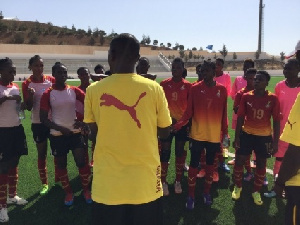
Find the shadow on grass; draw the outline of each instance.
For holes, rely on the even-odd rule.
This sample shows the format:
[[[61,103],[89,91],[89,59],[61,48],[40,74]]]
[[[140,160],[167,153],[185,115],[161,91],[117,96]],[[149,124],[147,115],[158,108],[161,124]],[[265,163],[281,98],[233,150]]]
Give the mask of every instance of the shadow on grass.
[[[74,193],[74,204],[70,207],[66,207],[64,204],[64,199],[65,195],[64,192],[60,186],[52,186],[50,190],[47,195],[41,196],[37,193],[27,199],[29,203],[25,206],[9,206],[9,212],[10,222],[7,224],[18,225],[58,225],[81,224],[90,224],[91,212],[91,205],[86,205],[84,198],[81,193],[81,188],[80,181],[78,177],[70,181],[70,183]]]

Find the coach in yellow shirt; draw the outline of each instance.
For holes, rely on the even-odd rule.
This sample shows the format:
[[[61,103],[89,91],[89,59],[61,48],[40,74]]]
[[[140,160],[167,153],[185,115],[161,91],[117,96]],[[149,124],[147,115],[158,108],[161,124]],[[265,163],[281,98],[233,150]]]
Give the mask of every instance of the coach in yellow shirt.
[[[280,139],[290,144],[285,154],[275,185],[274,190],[278,196],[281,196],[284,188],[287,201],[285,216],[285,225],[296,225],[300,224],[300,93],[298,96],[291,110],[286,124]]]
[[[162,88],[155,82],[138,75],[134,73],[135,64],[139,58],[139,43],[133,35],[127,34],[120,34],[111,41],[108,57],[110,68],[113,74],[100,82],[93,83],[87,90],[85,101],[85,109],[84,120],[89,126],[91,130],[91,138],[96,140],[94,155],[93,180],[92,185],[93,213],[93,224],[119,225],[132,224],[155,225],[162,224],[162,189],[160,179],[161,172],[157,136],[165,138],[169,135],[169,127],[171,123],[167,102]]]

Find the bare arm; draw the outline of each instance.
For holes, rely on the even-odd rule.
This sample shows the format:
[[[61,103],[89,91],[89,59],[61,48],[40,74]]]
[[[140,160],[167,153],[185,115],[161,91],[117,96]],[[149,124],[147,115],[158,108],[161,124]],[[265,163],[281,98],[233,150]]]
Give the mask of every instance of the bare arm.
[[[89,125],[90,133],[89,138],[92,142],[96,143],[96,138],[98,130],[97,124],[95,123],[87,123],[88,127]]]
[[[278,150],[278,144],[280,133],[280,121],[273,121],[273,147],[272,145],[273,150],[272,154],[275,154]]]
[[[25,102],[26,106],[26,109],[30,111],[32,110],[33,104],[33,98],[35,91],[33,88],[28,88],[28,97]]]
[[[235,146],[233,147],[240,148],[240,134],[242,129],[242,125],[243,127],[245,117],[243,117],[239,116],[237,120],[237,124],[235,132],[235,139],[234,143],[236,144],[234,144]]]
[[[167,137],[170,135],[171,127],[169,126],[165,128],[161,128],[159,127],[157,128],[158,134],[159,137],[163,139],[169,138]]]

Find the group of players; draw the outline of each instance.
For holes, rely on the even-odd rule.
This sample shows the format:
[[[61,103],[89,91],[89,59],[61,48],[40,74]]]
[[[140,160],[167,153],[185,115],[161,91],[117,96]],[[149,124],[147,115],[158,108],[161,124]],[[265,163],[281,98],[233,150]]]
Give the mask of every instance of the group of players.
[[[182,193],[181,183],[188,147],[192,153],[188,170],[188,196],[186,204],[187,209],[193,209],[195,201],[195,189],[197,177],[205,177],[203,196],[204,204],[211,205],[213,201],[210,192],[211,184],[219,181],[218,167],[227,172],[231,171],[224,161],[223,150],[228,143],[227,97],[231,96],[234,100],[233,115],[233,128],[235,128],[235,140],[233,144],[236,149],[234,167],[234,189],[232,193],[232,199],[239,200],[242,189],[244,164],[247,171],[245,179],[249,180],[254,177],[254,186],[252,195],[255,204],[262,205],[260,190],[264,182],[266,170],[266,161],[270,154],[276,157],[274,168],[274,179],[277,177],[283,157],[287,148],[288,144],[278,139],[288,121],[289,113],[300,91],[299,64],[296,59],[291,59],[285,64],[283,72],[286,79],[276,85],[274,95],[266,89],[271,76],[265,71],[257,71],[252,60],[248,59],[244,61],[244,75],[236,78],[232,88],[229,74],[223,72],[224,61],[219,58],[216,62],[205,61],[195,67],[199,79],[192,84],[184,78],[185,70],[184,63],[181,58],[175,58],[172,63],[172,77],[161,82],[168,104],[172,121],[172,132],[168,138],[160,138],[161,179],[164,197],[169,195],[169,186],[166,180],[171,152],[172,141],[175,136],[176,175],[174,189],[176,194]],[[9,220],[7,213],[7,204],[25,205],[27,201],[17,195],[16,190],[18,178],[17,168],[20,156],[28,154],[25,132],[16,109],[19,104],[21,109],[31,111],[32,131],[38,154],[38,169],[42,185],[40,194],[44,195],[49,191],[46,162],[48,139],[50,140],[51,151],[54,156],[55,172],[55,182],[60,182],[66,194],[64,204],[68,206],[73,204],[73,194],[69,181],[67,171],[67,154],[71,149],[80,175],[85,200],[88,204],[92,203],[91,194],[89,187],[91,173],[87,148],[87,141],[88,129],[83,122],[83,106],[86,88],[90,85],[90,78],[96,81],[106,77],[104,69],[100,64],[95,67],[95,74],[91,75],[88,68],[80,67],[77,72],[82,84],[78,87],[73,87],[66,84],[67,76],[67,67],[58,61],[52,68],[52,76],[43,75],[44,61],[40,56],[36,55],[30,59],[28,68],[32,71],[32,75],[22,83],[23,101],[17,84],[13,83],[16,69],[10,58],[0,59],[0,111],[1,115],[0,120],[0,222],[5,222]],[[155,80],[157,75],[148,74],[149,62],[147,58],[141,57],[138,62],[136,69],[137,73],[147,78]],[[256,156],[256,167],[254,176],[249,168],[250,156],[253,150]],[[265,196],[276,196],[273,191]],[[273,120],[273,130],[271,126],[271,116]],[[202,168],[199,172],[199,162]]]
[[[206,205],[212,205],[210,190],[212,182],[219,182],[218,166],[225,171],[231,171],[224,161],[222,149],[228,146],[227,96],[230,95],[234,101],[233,112],[233,122],[232,127],[235,131],[235,138],[233,144],[235,151],[235,159],[230,163],[234,165],[233,174],[234,188],[232,194],[232,200],[238,200],[241,195],[243,180],[249,181],[254,178],[254,184],[252,195],[255,205],[263,205],[260,193],[262,185],[266,183],[266,160],[272,155],[276,157],[273,170],[274,181],[276,181],[283,158],[289,144],[279,139],[287,122],[291,126],[288,116],[300,90],[300,80],[298,76],[300,69],[298,59],[289,59],[284,66],[283,73],[286,79],[276,84],[274,95],[266,89],[271,77],[266,71],[257,71],[254,67],[254,62],[250,59],[244,60],[244,76],[237,76],[231,89],[230,75],[223,72],[224,61],[216,58],[216,63],[206,61],[195,68],[198,75],[198,80],[192,84],[183,78],[184,64],[180,58],[175,58],[172,64],[172,77],[162,81],[161,85],[164,89],[173,123],[173,131],[167,139],[161,139],[161,161],[163,190],[164,196],[170,195],[166,178],[171,149],[172,138],[175,137],[175,158],[176,176],[174,186],[174,190],[176,194],[182,193],[181,180],[186,156],[184,146],[188,139],[191,155],[188,177],[188,196],[186,204],[186,209],[194,209],[196,177],[205,177],[203,200]],[[250,157],[253,151],[256,163],[254,175],[250,166]],[[277,195],[273,189],[263,195],[267,197],[273,197]],[[200,160],[201,169],[198,173],[199,159]],[[244,175],[244,165],[247,171]],[[273,128],[271,124],[271,117],[273,121]]]
[[[67,170],[67,155],[70,149],[73,154],[76,165],[78,168],[83,190],[83,195],[87,204],[92,204],[90,188],[90,181],[92,161],[89,166],[89,159],[87,149],[87,128],[82,121],[83,119],[83,107],[86,89],[89,84],[90,77],[93,81],[98,81],[106,77],[104,67],[100,64],[95,67],[95,74],[91,75],[88,69],[84,67],[80,67],[77,72],[82,84],[78,87],[70,86],[66,84],[67,76],[67,67],[58,61],[52,68],[52,76],[44,75],[43,71],[44,67],[43,59],[38,55],[34,55],[29,61],[28,69],[32,71],[32,75],[22,83],[23,101],[17,84],[13,82],[16,72],[16,68],[10,58],[0,59],[0,72],[1,76],[0,85],[0,111],[1,115],[0,124],[0,137],[1,141],[0,154],[0,222],[6,222],[10,219],[7,214],[7,204],[26,205],[27,201],[17,195],[18,170],[17,169],[20,156],[28,154],[28,150],[25,133],[19,117],[19,110],[26,110],[31,111],[31,128],[38,154],[38,170],[42,186],[40,192],[41,196],[47,194],[49,190],[46,161],[48,140],[50,140],[51,152],[54,157],[55,173],[55,183],[61,185],[66,194],[64,204],[68,206],[72,205],[74,196],[69,181]]]

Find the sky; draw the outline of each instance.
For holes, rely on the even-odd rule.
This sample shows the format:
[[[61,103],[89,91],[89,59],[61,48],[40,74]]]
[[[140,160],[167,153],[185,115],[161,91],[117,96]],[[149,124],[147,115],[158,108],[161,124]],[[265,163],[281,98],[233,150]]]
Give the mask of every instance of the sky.
[[[139,41],[145,35],[150,37],[152,44],[155,39],[167,46],[167,43],[184,45],[185,49],[200,48],[205,49],[207,45],[213,45],[213,49],[217,52],[225,45],[229,52],[256,52],[258,43],[259,0],[157,0],[147,1],[125,0],[46,0],[0,0],[0,9],[5,17],[16,17],[22,21],[37,21],[45,23],[50,22],[54,25],[61,26],[74,27],[87,30],[89,26],[93,30],[96,26],[99,30],[103,30],[108,34],[113,32],[120,33],[132,33]],[[300,0],[264,0],[264,24],[263,51],[271,55],[279,55],[281,51],[287,54],[294,50],[296,44],[300,37]]]

